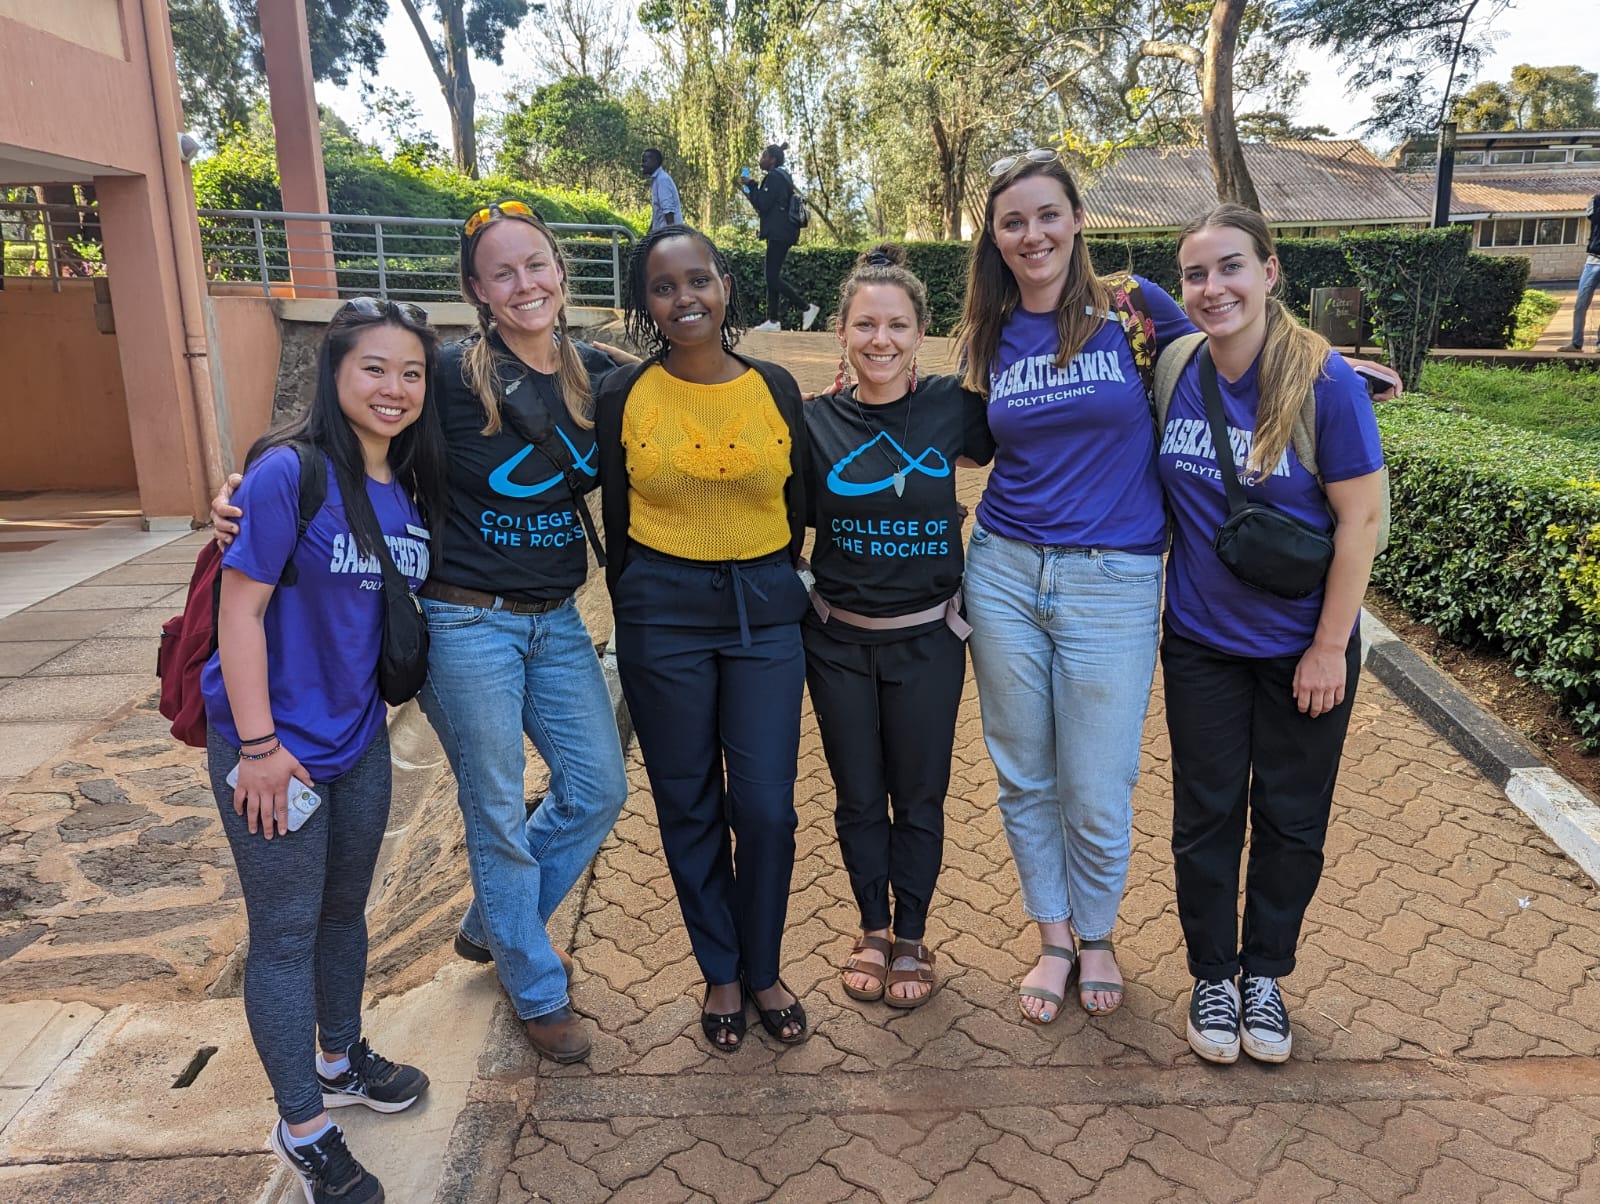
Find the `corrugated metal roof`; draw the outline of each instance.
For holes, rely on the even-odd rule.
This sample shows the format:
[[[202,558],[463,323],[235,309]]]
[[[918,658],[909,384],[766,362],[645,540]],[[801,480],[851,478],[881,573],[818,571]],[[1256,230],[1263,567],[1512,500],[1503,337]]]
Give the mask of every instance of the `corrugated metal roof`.
[[[1267,219],[1274,224],[1347,224],[1425,222],[1431,216],[1431,205],[1356,140],[1245,143],[1244,156]],[[1202,148],[1130,147],[1118,162],[1104,170],[1086,189],[1087,226],[1092,230],[1176,229],[1217,202],[1208,153]]]
[[[1600,174],[1579,174],[1562,170],[1541,176],[1521,175],[1485,179],[1474,172],[1471,178],[1455,177],[1452,190],[1451,214],[1531,215],[1536,214],[1584,214],[1591,198],[1600,194]]]

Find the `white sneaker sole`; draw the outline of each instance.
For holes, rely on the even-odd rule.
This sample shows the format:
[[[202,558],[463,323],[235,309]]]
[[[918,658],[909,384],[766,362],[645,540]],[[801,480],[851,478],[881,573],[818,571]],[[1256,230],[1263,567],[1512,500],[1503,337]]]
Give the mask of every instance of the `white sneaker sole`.
[[[348,1093],[323,1091],[322,1098],[325,1108],[332,1109],[359,1104],[380,1113],[391,1114],[405,1110],[416,1102],[420,1095],[401,1101],[389,1103],[377,1101],[365,1096]]]
[[[1292,1050],[1292,1035],[1281,1040],[1265,1041],[1252,1037],[1246,1029],[1241,1034],[1241,1043],[1244,1051],[1255,1061],[1274,1064],[1286,1062],[1289,1058]]]
[[[1216,1064],[1230,1065],[1236,1062],[1240,1055],[1240,1043],[1237,1039],[1229,1043],[1220,1043],[1207,1038],[1190,1023],[1187,1027],[1187,1037],[1189,1046],[1200,1058]]]
[[[291,1172],[298,1182],[307,1204],[315,1204],[314,1193],[311,1181],[303,1174],[283,1143],[280,1134],[281,1124],[273,1123],[266,1145]]]

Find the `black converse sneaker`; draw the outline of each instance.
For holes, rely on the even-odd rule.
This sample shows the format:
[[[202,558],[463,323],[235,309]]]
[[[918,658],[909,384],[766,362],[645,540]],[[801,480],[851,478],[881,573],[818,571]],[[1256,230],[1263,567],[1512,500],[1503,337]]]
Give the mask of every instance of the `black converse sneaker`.
[[[274,1125],[267,1145],[299,1178],[306,1204],[384,1204],[384,1191],[378,1180],[358,1163],[346,1146],[342,1130],[336,1125],[314,1142],[295,1146],[281,1121]]]
[[[410,1106],[427,1088],[429,1081],[425,1073],[415,1067],[391,1062],[376,1054],[364,1038],[348,1049],[349,1068],[341,1074],[329,1078],[318,1069],[317,1076],[322,1089],[324,1106],[329,1109],[359,1103],[381,1113],[398,1112]]]
[[[1270,1063],[1281,1063],[1289,1058],[1292,1046],[1292,1034],[1289,1020],[1276,977],[1244,976],[1243,981],[1243,1023],[1242,1042],[1244,1051],[1255,1060]]]
[[[1187,1035],[1189,1045],[1201,1058],[1218,1064],[1231,1064],[1238,1060],[1240,1049],[1240,996],[1232,979],[1216,980],[1195,979],[1188,1016]]]

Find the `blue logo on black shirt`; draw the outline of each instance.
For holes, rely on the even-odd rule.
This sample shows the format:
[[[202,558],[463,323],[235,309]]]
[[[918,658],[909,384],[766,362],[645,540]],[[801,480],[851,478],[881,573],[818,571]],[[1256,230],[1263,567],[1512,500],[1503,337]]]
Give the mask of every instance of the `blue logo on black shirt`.
[[[934,478],[949,476],[952,469],[947,459],[934,447],[927,447],[920,456],[914,458],[885,430],[854,450],[834,465],[826,481],[829,490],[838,496],[861,496],[877,493],[893,487],[895,476],[917,471]],[[857,483],[844,480],[841,475],[844,469],[881,440],[887,442],[889,447],[906,462],[899,474],[893,473],[877,481]],[[927,462],[931,456],[936,462],[935,467],[929,467]]]
[[[535,449],[533,445],[529,444],[494,470],[488,478],[489,487],[502,496],[513,498],[529,498],[544,492],[562,481],[562,476],[559,472],[545,480],[531,485],[516,484],[510,476]],[[591,443],[587,454],[580,453],[561,427],[556,427],[556,432],[572,454],[576,467],[586,475],[592,478],[597,476],[597,469],[594,465],[596,445]]]

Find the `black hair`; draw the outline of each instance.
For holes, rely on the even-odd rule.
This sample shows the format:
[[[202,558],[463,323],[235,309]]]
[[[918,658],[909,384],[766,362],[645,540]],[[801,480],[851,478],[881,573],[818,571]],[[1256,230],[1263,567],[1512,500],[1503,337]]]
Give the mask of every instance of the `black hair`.
[[[664,156],[661,150],[657,148],[652,147],[644,149],[642,153],[643,157],[653,158],[658,163],[664,163]]]
[[[699,230],[677,222],[652,231],[634,246],[629,263],[624,294],[624,329],[630,340],[651,359],[663,359],[671,344],[648,312],[646,290],[646,264],[651,251],[659,244],[671,238],[687,237],[698,241],[708,250],[716,272],[730,281],[721,329],[723,348],[730,351],[739,340],[741,325],[737,282],[724,256],[711,239]]]
[[[420,417],[391,440],[388,457],[391,470],[415,502],[433,537],[432,555],[436,558],[447,506],[447,454],[434,383],[439,335],[432,326],[415,318],[416,307],[378,301],[375,307],[358,309],[354,304],[343,305],[329,322],[318,356],[316,388],[310,404],[300,416],[268,431],[248,451],[245,470],[271,448],[306,443],[323,452],[331,462],[344,506],[357,512],[350,525],[359,547],[369,556],[377,552],[365,533],[378,527],[365,486],[366,474],[359,441],[340,405],[337,382],[338,370],[364,332],[385,324],[412,332],[422,343],[425,361],[425,394]]]
[[[770,156],[778,167],[785,163],[788,142],[780,144],[768,144],[764,149],[764,155]]]

